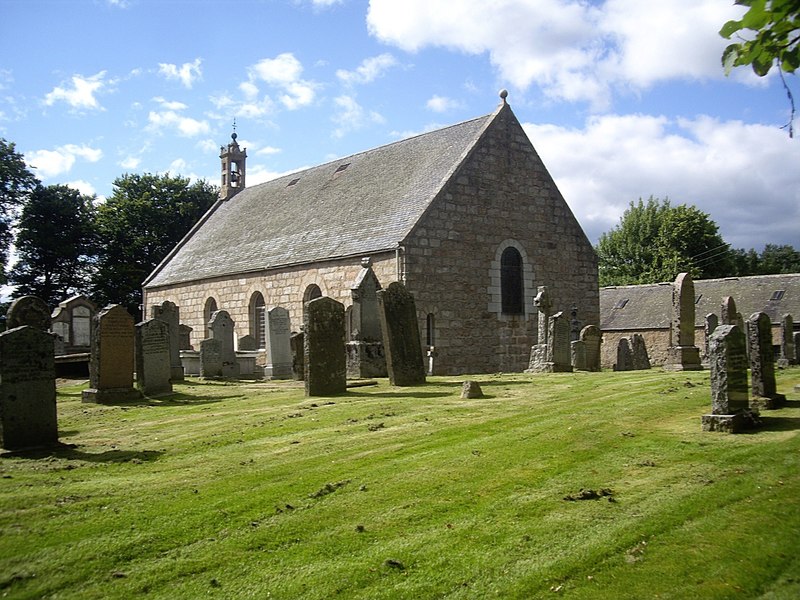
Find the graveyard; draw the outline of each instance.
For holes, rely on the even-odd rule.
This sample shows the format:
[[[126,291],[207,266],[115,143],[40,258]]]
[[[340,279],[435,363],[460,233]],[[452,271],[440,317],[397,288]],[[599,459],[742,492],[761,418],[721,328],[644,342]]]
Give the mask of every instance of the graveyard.
[[[484,397],[464,399],[460,394],[465,377],[429,376],[424,384],[397,387],[386,378],[333,395],[308,397],[301,381],[238,381],[188,377],[173,384],[172,394],[104,404],[82,402],[89,381],[59,380],[57,390],[59,446],[9,453],[0,456],[0,593],[9,598],[125,598],[137,595],[158,598],[434,598],[613,598],[794,598],[800,594],[800,561],[795,551],[800,528],[800,391],[800,367],[776,369],[776,387],[788,400],[778,409],[761,411],[761,428],[737,435],[701,431],[701,415],[710,411],[710,372],[650,370],[500,374],[468,377],[479,383]]]

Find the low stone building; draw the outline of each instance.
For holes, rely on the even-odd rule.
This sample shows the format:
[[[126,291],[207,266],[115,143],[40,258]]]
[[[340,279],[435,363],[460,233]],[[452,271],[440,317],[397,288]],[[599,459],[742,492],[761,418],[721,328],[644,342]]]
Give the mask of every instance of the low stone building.
[[[603,336],[601,362],[604,367],[611,368],[616,359],[616,351],[619,339],[638,333],[644,338],[652,364],[661,365],[665,363],[670,342],[670,325],[672,298],[672,281],[657,284],[608,287],[600,288],[600,325]],[[723,278],[694,281],[695,301],[695,345],[704,351],[704,321],[707,314],[713,313],[720,317],[723,299],[730,296],[734,299],[738,312],[745,321],[754,312],[765,312],[769,317],[772,325],[773,343],[776,347],[780,344],[782,315],[790,314],[798,320],[796,315],[800,315],[800,274],[775,275]]]
[[[236,323],[236,337],[251,335],[264,347],[264,310],[279,305],[289,310],[292,330],[298,331],[303,321],[303,303],[325,294],[349,307],[363,257],[368,257],[381,286],[400,280],[415,297],[422,342],[433,357],[432,373],[443,374],[524,370],[536,339],[537,313],[532,301],[539,285],[548,286],[557,310],[575,310],[582,325],[599,323],[597,258],[591,245],[502,94],[502,104],[489,115],[330,162],[250,188],[244,188],[246,152],[240,149],[235,136],[222,153],[222,197],[144,282],[144,306],[170,301],[179,305],[182,322],[193,328],[192,345],[207,337],[208,318],[217,308],[228,311]]]

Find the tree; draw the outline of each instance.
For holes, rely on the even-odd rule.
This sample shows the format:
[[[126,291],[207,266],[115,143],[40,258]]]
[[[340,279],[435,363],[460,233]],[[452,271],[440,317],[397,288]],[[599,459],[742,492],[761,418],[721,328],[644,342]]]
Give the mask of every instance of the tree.
[[[743,39],[727,46],[722,55],[722,63],[727,76],[734,67],[749,65],[758,76],[763,77],[776,65],[789,100],[791,109],[791,116],[787,126],[790,137],[793,137],[793,124],[795,112],[794,97],[784,78],[784,73],[794,73],[800,64],[800,0],[736,0],[735,4],[750,7],[740,20],[732,20],[725,23],[719,32],[722,37],[729,39],[740,32],[744,32],[753,39]]]
[[[8,259],[8,253],[13,237],[12,229],[17,210],[38,183],[36,178],[26,165],[23,156],[15,151],[15,146],[13,142],[8,142],[0,137],[0,283],[6,283],[5,269]]]
[[[189,179],[167,175],[127,174],[115,179],[112,195],[99,207],[96,222],[98,238],[101,248],[93,283],[93,299],[100,305],[113,302],[124,305],[135,316],[140,317],[141,285],[144,280],[216,200],[218,190],[203,180],[190,184]]]
[[[63,185],[53,185],[45,187],[39,185],[31,193],[21,212],[16,243],[19,259],[10,272],[9,281],[17,286],[14,297],[30,294],[38,296],[52,306],[75,293],[87,291],[95,251],[94,214],[93,198]]]
[[[695,207],[683,205],[672,207],[669,200],[661,201],[652,197],[645,203],[640,199],[637,204],[631,203],[614,229],[602,235],[596,248],[599,260],[600,286],[653,283],[673,280],[680,272],[689,272],[693,278],[701,278],[726,276],[732,268],[732,257],[728,247],[718,232],[718,226],[704,213]]]
[[[733,274],[740,276],[781,274],[786,273],[800,273],[800,251],[796,250],[790,245],[784,245],[766,244],[760,255],[752,248],[748,251],[738,249],[734,251],[735,270]]]

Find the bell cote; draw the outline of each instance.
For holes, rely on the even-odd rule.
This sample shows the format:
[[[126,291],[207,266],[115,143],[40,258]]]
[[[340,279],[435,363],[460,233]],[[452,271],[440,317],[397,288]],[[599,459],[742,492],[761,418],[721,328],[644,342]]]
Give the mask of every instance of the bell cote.
[[[220,146],[221,174],[220,199],[227,200],[246,187],[245,186],[246,160],[246,148],[242,150],[238,144],[234,124],[234,131],[231,136],[231,142],[226,146]]]

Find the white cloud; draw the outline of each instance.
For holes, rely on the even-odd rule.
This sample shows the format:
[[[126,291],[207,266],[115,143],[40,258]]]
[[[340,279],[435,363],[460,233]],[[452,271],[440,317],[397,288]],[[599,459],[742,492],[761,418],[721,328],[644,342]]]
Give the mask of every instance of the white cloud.
[[[451,98],[434,95],[426,102],[426,107],[433,112],[442,113],[462,107],[462,103]]]
[[[247,174],[247,185],[251,187],[262,183],[276,179],[280,177],[301,171],[308,168],[308,166],[298,168],[280,172],[268,170],[264,165],[248,165]]]
[[[257,92],[256,81],[262,81],[274,87],[283,92],[279,99],[288,109],[292,110],[309,105],[313,102],[318,84],[301,78],[303,68],[301,62],[296,59],[292,53],[283,53],[272,59],[263,59],[248,69],[249,81],[239,86],[248,98],[252,99]]]
[[[193,137],[209,133],[210,127],[207,121],[203,120],[199,120],[182,115],[178,112],[187,108],[185,104],[178,102],[171,102],[159,97],[152,99],[161,106],[165,110],[157,111],[149,111],[147,130],[160,133],[167,129],[171,129],[177,132],[179,136],[188,137]]]
[[[176,101],[169,101],[161,97],[155,97],[152,99],[164,108],[164,109],[169,110],[177,111],[186,109],[188,106],[182,102]]]
[[[683,204],[695,205],[718,223],[723,238],[735,247],[760,248],[766,243],[795,244],[800,226],[800,169],[800,146],[777,128],[734,121],[724,122],[708,117],[673,122],[664,117],[637,115],[609,116],[590,118],[582,130],[548,125],[524,124],[524,128],[573,211],[592,241],[616,225],[629,202],[650,197],[669,198],[674,205]]]
[[[67,186],[77,190],[82,194],[88,196],[93,196],[96,194],[96,190],[94,186],[90,183],[83,180],[76,180],[65,183]]]
[[[354,97],[346,95],[338,96],[334,101],[339,111],[331,118],[337,126],[333,133],[334,137],[340,138],[347,134],[348,132],[363,128],[370,123],[382,123],[386,121],[379,113],[372,111],[367,111],[358,103]]]
[[[194,82],[202,78],[202,73],[201,66],[202,60],[197,57],[192,63],[185,63],[180,66],[168,63],[159,63],[159,73],[164,76],[169,80],[178,80],[186,88],[191,89]]]
[[[63,87],[57,86],[45,96],[44,104],[51,106],[59,101],[63,101],[75,109],[84,109],[103,110],[95,95],[102,90],[105,84],[103,80],[105,76],[106,71],[102,71],[90,77],[84,77],[80,75],[74,75],[71,79],[71,87]]]
[[[277,154],[281,152],[281,149],[270,146],[266,146],[266,147],[259,149],[254,153],[257,155],[268,155],[266,156]]]
[[[134,170],[138,168],[141,163],[141,159],[133,156],[129,156],[124,159],[118,163],[123,169],[130,170]]]
[[[638,0],[608,0],[602,3],[571,0],[464,0],[454,3],[449,0],[371,0],[367,17],[369,32],[382,41],[412,52],[431,46],[439,46],[470,54],[487,54],[502,79],[522,90],[536,84],[551,98],[587,102],[597,109],[606,109],[615,91],[646,88],[657,82],[677,78],[723,78],[719,58],[726,43],[717,33],[722,23],[741,14],[743,9],[718,0],[675,0],[655,3]]]
[[[388,69],[398,64],[394,56],[387,53],[365,59],[354,71],[341,70],[337,70],[336,75],[341,81],[347,84],[361,84],[370,83],[382,75]]]
[[[78,158],[94,163],[100,160],[103,155],[102,150],[83,145],[68,144],[52,150],[38,150],[25,153],[25,159],[28,165],[35,170],[35,175],[42,179],[46,179],[69,172]]]
[[[329,7],[333,5],[342,3],[343,0],[311,0],[311,3],[316,7]]]

